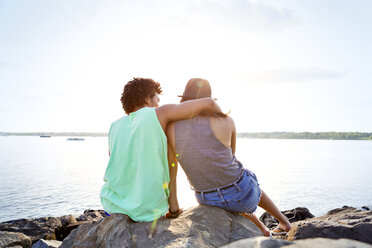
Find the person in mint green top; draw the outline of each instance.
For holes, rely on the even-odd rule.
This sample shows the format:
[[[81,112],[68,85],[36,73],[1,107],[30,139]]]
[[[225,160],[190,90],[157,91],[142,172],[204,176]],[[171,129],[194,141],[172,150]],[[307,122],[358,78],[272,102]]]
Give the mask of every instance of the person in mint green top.
[[[160,84],[151,79],[141,78],[134,78],[125,85],[121,99],[123,108],[127,115],[112,123],[109,132],[109,150],[110,158],[104,176],[104,184],[101,190],[100,197],[103,208],[110,214],[117,213],[127,214],[133,221],[152,221],[168,213],[169,216],[176,217],[182,212],[179,208],[177,201],[170,200],[174,197],[169,198],[175,190],[177,169],[168,164],[167,153],[168,153],[167,138],[164,131],[168,123],[175,121],[194,117],[204,110],[220,113],[222,109],[210,98],[205,98],[178,104],[168,104],[159,107],[159,95],[162,91]]]

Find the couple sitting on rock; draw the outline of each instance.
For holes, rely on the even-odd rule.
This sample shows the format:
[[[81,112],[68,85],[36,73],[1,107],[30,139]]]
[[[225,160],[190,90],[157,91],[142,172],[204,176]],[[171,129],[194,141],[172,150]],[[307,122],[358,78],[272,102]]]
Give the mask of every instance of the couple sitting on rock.
[[[123,108],[127,115],[112,123],[108,136],[110,157],[104,177],[104,184],[101,191],[101,202],[106,212],[110,214],[117,213],[125,214],[135,221],[152,221],[164,216],[173,218],[182,213],[177,201],[176,182],[177,167],[178,161],[186,174],[200,204],[219,207],[231,212],[239,213],[256,224],[265,236],[285,234],[291,228],[291,224],[270,199],[260,188],[255,174],[244,167],[235,157],[236,137],[235,125],[232,118],[223,113],[211,95],[211,90],[208,80],[197,78],[190,79],[185,88],[180,104],[170,104],[159,106],[159,96],[162,92],[160,84],[151,79],[135,78],[125,85],[121,99]],[[257,206],[262,207],[280,221],[278,227],[271,232],[254,214]]]

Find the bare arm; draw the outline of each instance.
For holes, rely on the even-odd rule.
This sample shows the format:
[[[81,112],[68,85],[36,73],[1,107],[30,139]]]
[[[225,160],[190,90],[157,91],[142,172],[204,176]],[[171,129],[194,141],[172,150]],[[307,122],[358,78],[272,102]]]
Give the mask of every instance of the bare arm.
[[[177,183],[176,179],[177,175],[178,165],[176,158],[176,156],[173,150],[170,146],[170,144],[168,144],[168,162],[170,177],[169,190],[170,192],[168,200],[169,204],[169,209],[172,213],[179,210],[179,206],[177,196]]]
[[[233,120],[231,118],[232,122],[232,126],[233,126],[231,137],[231,145],[232,153],[235,154],[236,148],[236,130],[235,125]]]
[[[194,117],[200,113],[201,111],[206,110],[212,111],[218,113],[223,113],[218,105],[213,99],[209,98],[203,98],[199,99],[187,101],[180,104],[169,104],[156,108],[156,113],[164,131],[165,131],[166,126],[169,122],[181,120],[190,118]]]

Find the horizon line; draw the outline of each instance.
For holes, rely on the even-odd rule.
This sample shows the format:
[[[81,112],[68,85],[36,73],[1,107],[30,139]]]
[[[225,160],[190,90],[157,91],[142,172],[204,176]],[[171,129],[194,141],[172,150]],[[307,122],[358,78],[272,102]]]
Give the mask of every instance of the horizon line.
[[[47,131],[47,132],[42,131],[34,132],[29,132],[25,131],[27,132],[0,132],[0,136],[37,136],[41,135],[60,136],[108,136],[108,132],[88,132],[68,131],[58,132],[50,131],[52,132]],[[322,133],[337,133],[344,134],[351,133],[368,134],[372,134],[372,130],[371,132],[353,131],[318,131],[314,132],[306,131],[299,131],[301,132],[295,131],[261,131],[257,132],[237,132],[237,134],[273,134],[277,133],[286,134],[296,134],[307,133],[311,134]]]

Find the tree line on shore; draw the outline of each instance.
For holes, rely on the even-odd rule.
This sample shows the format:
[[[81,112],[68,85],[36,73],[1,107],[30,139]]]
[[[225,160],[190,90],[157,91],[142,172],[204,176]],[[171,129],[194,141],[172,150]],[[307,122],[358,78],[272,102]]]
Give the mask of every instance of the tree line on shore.
[[[372,133],[364,132],[259,132],[257,133],[238,133],[236,137],[245,138],[252,138],[273,139],[315,139],[348,140],[372,140]]]
[[[238,133],[236,137],[243,138],[249,138],[272,139],[317,139],[350,140],[372,140],[372,132],[261,132],[251,133],[246,132],[242,133]],[[63,136],[77,136],[104,137],[108,135],[107,133],[79,132],[0,132],[0,136]]]

